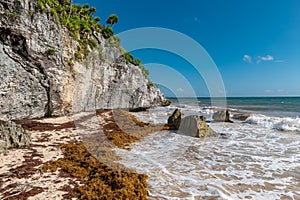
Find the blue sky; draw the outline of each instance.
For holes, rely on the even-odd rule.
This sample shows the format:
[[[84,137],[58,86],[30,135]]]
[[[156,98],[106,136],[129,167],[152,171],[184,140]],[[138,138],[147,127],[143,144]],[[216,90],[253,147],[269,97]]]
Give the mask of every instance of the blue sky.
[[[119,15],[119,22],[113,27],[116,33],[143,27],[161,27],[177,31],[195,40],[203,47],[213,60],[221,75],[227,96],[300,96],[300,0],[289,0],[285,1],[277,0],[177,0],[170,1],[156,0],[147,1],[129,0],[104,0],[90,1],[76,0],[75,3],[86,3],[97,8],[96,16],[102,18],[100,23],[104,24],[108,16],[113,13]],[[195,71],[195,67],[187,59],[170,52],[158,49],[140,49],[132,52],[134,56],[141,58],[143,62],[150,70],[150,76],[154,81],[159,80],[158,76],[163,77],[165,87],[171,90],[178,96],[209,96],[210,92],[204,78]],[[173,76],[169,69],[174,69],[185,78],[188,84],[181,83],[179,78]],[[180,48],[182,41],[171,41]],[[211,67],[207,65],[202,67]]]

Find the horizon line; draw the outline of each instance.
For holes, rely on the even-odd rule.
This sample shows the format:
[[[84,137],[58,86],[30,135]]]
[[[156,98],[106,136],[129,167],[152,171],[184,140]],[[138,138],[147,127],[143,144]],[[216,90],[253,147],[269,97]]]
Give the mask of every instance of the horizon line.
[[[286,96],[227,96],[223,97],[219,96],[219,97],[201,96],[194,97],[192,96],[179,97],[173,96],[174,97],[166,96],[167,99],[184,98],[288,98],[286,97],[295,98],[300,98],[300,95],[290,95]]]

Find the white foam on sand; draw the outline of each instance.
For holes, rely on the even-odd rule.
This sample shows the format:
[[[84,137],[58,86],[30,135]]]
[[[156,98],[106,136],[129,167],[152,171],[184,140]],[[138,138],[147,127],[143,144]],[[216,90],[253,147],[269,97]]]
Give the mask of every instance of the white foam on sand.
[[[185,199],[196,199],[196,197],[204,198],[209,197],[213,199],[243,199],[247,198],[256,199],[279,199],[281,198],[300,199],[299,170],[295,170],[300,167],[300,138],[299,134],[293,133],[287,133],[261,126],[256,126],[246,123],[214,123],[209,126],[219,133],[223,133],[219,139],[209,138],[202,140],[177,134],[175,132],[165,131],[152,134],[144,138],[141,142],[135,143],[131,146],[131,151],[116,149],[117,153],[122,157],[121,163],[130,168],[136,169],[140,173],[149,174],[148,182],[150,186],[149,193],[151,198],[168,199],[174,198]]]

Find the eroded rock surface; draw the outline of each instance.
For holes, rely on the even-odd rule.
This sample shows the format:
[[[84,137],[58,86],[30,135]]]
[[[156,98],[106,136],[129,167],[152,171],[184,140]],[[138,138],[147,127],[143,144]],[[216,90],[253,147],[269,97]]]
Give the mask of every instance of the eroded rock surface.
[[[232,123],[233,122],[230,118],[230,114],[228,110],[218,110],[220,111],[216,111],[213,115],[212,117],[214,121],[219,122],[228,122]]]
[[[202,138],[212,136],[217,136],[216,132],[212,130],[206,122],[206,118],[203,116],[192,115],[188,116],[183,116],[180,110],[179,109],[175,109],[175,110],[172,114],[168,119],[168,124],[166,124],[166,130],[178,130],[178,133],[183,135]]]
[[[10,148],[26,147],[30,145],[31,141],[29,132],[24,129],[19,125],[18,125],[11,121],[8,121],[0,125],[0,152],[2,152]]]
[[[11,118],[34,118],[48,116],[58,116],[82,111],[109,108],[125,108],[134,109],[140,107],[144,108],[164,104],[165,98],[158,88],[152,85],[142,72],[140,68],[125,61],[122,57],[119,49],[110,45],[101,35],[94,33],[93,36],[99,46],[95,48],[85,60],[81,62],[75,60],[74,55],[79,43],[71,37],[69,31],[59,23],[49,11],[42,12],[38,9],[37,1],[21,0],[0,1],[0,119],[7,120]]]
[[[181,122],[182,114],[180,110],[179,109],[175,109],[175,110],[172,115],[168,118],[168,124],[170,127],[171,128],[175,130],[178,130],[180,126]]]
[[[185,135],[189,136],[202,138],[211,136],[215,136],[217,135],[216,132],[211,129],[206,123],[206,119],[204,116],[190,115],[192,116],[187,116],[183,118],[182,118],[179,129],[179,133]]]

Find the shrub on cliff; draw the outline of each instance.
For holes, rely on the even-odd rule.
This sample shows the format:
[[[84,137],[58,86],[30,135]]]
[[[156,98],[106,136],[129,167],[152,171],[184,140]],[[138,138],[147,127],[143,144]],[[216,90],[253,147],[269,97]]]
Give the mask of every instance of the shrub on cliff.
[[[92,49],[97,45],[94,38],[93,33],[95,31],[101,34],[102,30],[102,26],[99,24],[100,18],[98,17],[94,18],[92,15],[96,12],[96,8],[90,8],[88,4],[83,6],[70,4],[70,2],[66,0],[38,0],[37,3],[39,10],[43,12],[47,12],[48,7],[50,12],[57,22],[58,22],[63,26],[67,27],[70,32],[70,35],[78,42],[80,46],[80,50],[74,53],[74,57],[78,60],[82,60],[81,54],[85,58],[89,52],[88,53],[87,49]],[[104,32],[105,32],[107,38],[114,34],[112,30],[105,28]]]
[[[141,70],[144,76],[147,78],[149,74],[149,71],[141,64],[141,60],[137,58],[133,59],[135,58],[129,53],[131,52],[125,52],[123,55],[125,59],[127,64],[130,63],[134,65],[139,67]]]
[[[49,11],[58,23],[59,22],[62,26],[67,27],[70,32],[70,35],[77,41],[79,45],[76,51],[73,56],[77,61],[81,61],[88,57],[88,55],[91,51],[94,48],[99,44],[93,33],[96,32],[102,35],[107,41],[108,45],[116,47],[122,52],[127,64],[130,63],[137,66],[141,69],[144,76],[148,77],[149,72],[145,67],[141,65],[141,60],[133,57],[130,53],[125,51],[120,44],[120,38],[114,36],[114,32],[112,28],[114,24],[118,23],[118,16],[115,14],[110,15],[105,23],[111,25],[111,26],[102,26],[99,22],[101,18],[92,16],[96,12],[96,8],[90,8],[88,4],[82,5],[72,4],[72,1],[66,0],[38,0],[37,3],[38,7],[42,12],[46,12],[49,7]],[[74,63],[72,62],[68,62],[69,64]]]
[[[107,39],[113,36],[114,35],[114,31],[113,31],[112,27],[106,26],[105,25],[102,29],[101,33],[104,38]]]

